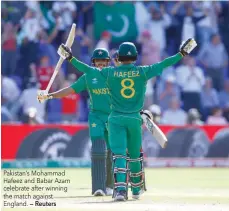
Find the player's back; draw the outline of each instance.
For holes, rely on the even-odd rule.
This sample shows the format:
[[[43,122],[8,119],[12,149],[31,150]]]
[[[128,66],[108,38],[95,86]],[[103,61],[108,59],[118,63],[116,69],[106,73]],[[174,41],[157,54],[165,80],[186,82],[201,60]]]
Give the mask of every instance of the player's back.
[[[107,71],[107,81],[111,96],[111,98],[112,110],[115,111],[123,113],[132,113],[139,112],[142,108],[144,103],[144,99],[146,88],[146,84],[147,80],[143,69],[141,66],[136,66],[133,64],[129,64],[125,65],[122,65],[118,67],[112,68],[108,68]]]

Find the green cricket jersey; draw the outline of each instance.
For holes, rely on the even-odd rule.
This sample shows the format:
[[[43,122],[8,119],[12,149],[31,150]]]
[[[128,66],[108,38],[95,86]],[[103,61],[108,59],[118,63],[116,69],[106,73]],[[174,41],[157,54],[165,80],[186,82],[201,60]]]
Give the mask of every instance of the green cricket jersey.
[[[151,65],[147,66],[135,66],[132,62],[132,64],[123,65],[116,67],[109,67],[102,69],[101,73],[106,79],[111,95],[111,100],[112,110],[117,112],[126,113],[132,113],[139,112],[143,108],[146,88],[147,81],[153,77],[160,75],[162,73],[163,69],[176,63],[182,58],[182,55],[179,53],[174,56],[170,57],[166,59],[161,62]]]
[[[175,64],[183,57],[179,52],[175,56],[169,57],[161,62],[152,65],[146,66],[135,66],[134,64],[122,65],[115,67],[111,67],[103,68],[100,72],[74,58],[71,62],[78,70],[90,75],[96,72],[95,75],[101,79],[103,79],[99,75],[104,77],[105,81],[109,89],[111,100],[112,110],[123,113],[132,113],[139,112],[143,107],[147,81],[152,78],[156,76],[160,75],[165,68]]]
[[[83,65],[78,65],[78,61],[74,56],[72,60],[71,58],[71,62],[75,68],[76,67],[79,71],[85,72],[85,74],[78,79],[75,83],[71,85],[71,88],[77,93],[78,93],[84,90],[87,90],[89,94],[90,98],[90,110],[93,111],[101,111],[101,112],[109,114],[111,111],[110,93],[103,76],[102,76],[100,72],[97,68],[89,66],[83,63],[81,64]]]

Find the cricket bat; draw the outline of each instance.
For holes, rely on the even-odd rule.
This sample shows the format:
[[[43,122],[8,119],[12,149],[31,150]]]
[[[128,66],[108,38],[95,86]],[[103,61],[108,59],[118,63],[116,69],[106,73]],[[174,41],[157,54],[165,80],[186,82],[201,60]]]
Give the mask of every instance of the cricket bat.
[[[56,66],[52,76],[50,80],[46,89],[47,94],[48,93],[53,83],[55,78],[59,71],[63,62],[64,62],[64,59],[60,57],[58,62]],[[69,34],[66,42],[66,47],[67,45],[70,49],[74,41],[75,36],[76,24],[73,23]]]
[[[146,127],[147,127],[147,128],[152,134],[163,149],[164,148],[167,146],[168,141],[166,137],[159,127],[147,116],[147,115],[143,114],[141,115]]]

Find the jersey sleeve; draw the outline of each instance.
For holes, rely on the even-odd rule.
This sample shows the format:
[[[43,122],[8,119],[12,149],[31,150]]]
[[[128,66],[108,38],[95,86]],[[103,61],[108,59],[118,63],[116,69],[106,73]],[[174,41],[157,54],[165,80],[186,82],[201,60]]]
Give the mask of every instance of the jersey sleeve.
[[[70,86],[75,92],[76,93],[78,93],[86,89],[86,79],[84,74],[83,76],[82,76],[74,83]]]
[[[175,64],[181,60],[183,56],[179,53],[178,53],[175,55],[167,58],[161,62],[156,63],[152,65],[146,66],[144,66],[142,67],[145,74],[147,80],[148,80],[153,77],[160,75],[163,71],[164,69]]]
[[[75,68],[81,72],[86,73],[90,73],[93,69],[93,68],[86,64],[80,61],[74,57],[70,60],[70,62]]]

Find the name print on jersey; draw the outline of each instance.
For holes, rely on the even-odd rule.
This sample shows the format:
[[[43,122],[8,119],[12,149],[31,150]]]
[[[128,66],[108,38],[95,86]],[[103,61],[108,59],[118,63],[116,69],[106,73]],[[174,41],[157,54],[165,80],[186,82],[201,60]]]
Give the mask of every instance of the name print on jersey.
[[[125,77],[123,78],[128,77],[128,78],[135,77],[140,77],[139,72],[140,71],[125,71],[117,72],[119,71],[114,71],[114,77]]]
[[[92,89],[92,93],[98,95],[110,94],[109,91],[109,89],[107,88],[102,88],[98,89]]]

